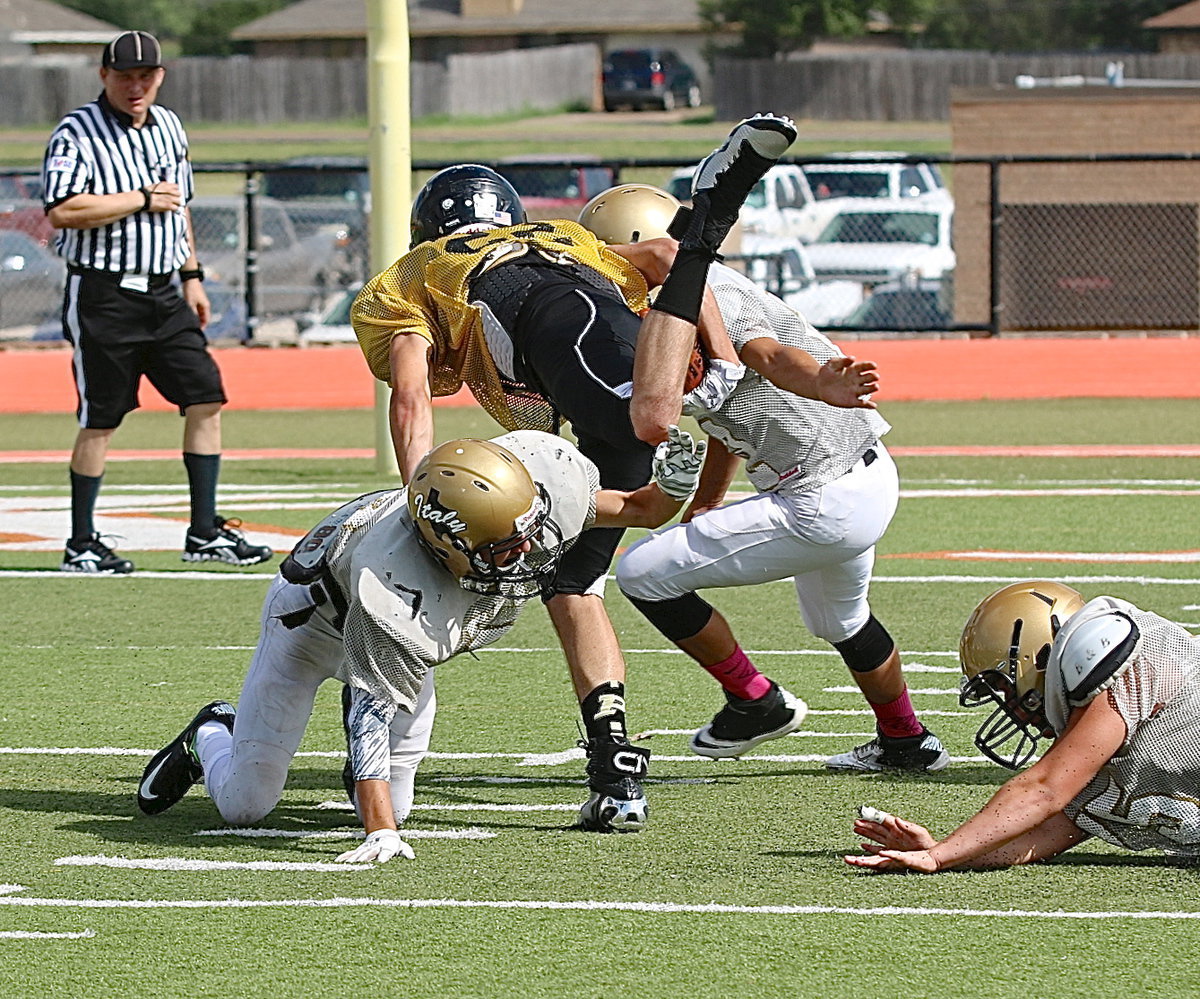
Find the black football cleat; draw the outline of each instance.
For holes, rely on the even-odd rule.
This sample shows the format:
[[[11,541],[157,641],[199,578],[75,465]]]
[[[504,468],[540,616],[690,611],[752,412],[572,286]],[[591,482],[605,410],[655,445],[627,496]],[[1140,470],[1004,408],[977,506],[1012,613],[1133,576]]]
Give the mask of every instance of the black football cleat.
[[[194,784],[202,779],[203,771],[194,749],[196,734],[203,724],[214,721],[224,724],[232,731],[235,713],[234,707],[226,701],[214,701],[203,708],[177,737],[151,759],[144,772],[138,788],[137,799],[140,810],[148,815],[160,814],[178,802]]]

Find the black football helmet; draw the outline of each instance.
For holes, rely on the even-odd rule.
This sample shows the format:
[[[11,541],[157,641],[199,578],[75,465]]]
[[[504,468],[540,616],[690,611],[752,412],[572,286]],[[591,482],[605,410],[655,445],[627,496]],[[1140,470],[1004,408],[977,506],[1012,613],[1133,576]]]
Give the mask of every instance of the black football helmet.
[[[411,215],[411,246],[461,231],[476,231],[518,224],[528,220],[519,195],[510,182],[488,167],[476,164],[462,164],[443,169],[431,177],[418,193],[413,203]]]

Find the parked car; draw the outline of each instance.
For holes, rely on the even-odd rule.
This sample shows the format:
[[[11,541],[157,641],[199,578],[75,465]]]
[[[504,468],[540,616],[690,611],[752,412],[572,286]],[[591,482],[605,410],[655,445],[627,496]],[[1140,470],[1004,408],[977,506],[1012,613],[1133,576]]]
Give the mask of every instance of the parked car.
[[[320,228],[303,237],[298,235],[290,217],[279,201],[265,197],[255,199],[257,239],[257,315],[292,315],[308,311],[337,286],[341,274],[336,232]],[[234,196],[205,196],[192,199],[189,205],[196,235],[197,252],[209,275],[227,285],[234,296],[244,295],[246,236],[244,199]]]
[[[499,162],[497,169],[516,189],[530,220],[559,219],[577,219],[582,209],[592,197],[616,184],[614,168],[600,163],[598,156],[587,159],[567,154],[543,154],[534,156],[513,157]]]
[[[57,234],[46,216],[41,198],[41,182],[38,176],[24,174],[0,174],[0,229],[17,230],[27,233],[41,246],[50,246]]]
[[[42,324],[61,312],[66,265],[52,251],[42,246],[27,233],[14,229],[0,229],[0,328]]]
[[[603,101],[606,112],[626,105],[637,111],[649,107],[656,107],[669,111],[678,106],[698,107],[701,102],[701,92],[695,71],[672,50],[656,48],[614,50],[605,57],[602,74]]]
[[[816,326],[821,326],[854,310],[864,299],[864,287],[860,282],[841,280],[819,281],[805,246],[792,238],[752,235],[742,240],[740,253],[725,257],[733,266],[737,267],[763,289],[777,297]]]
[[[942,203],[917,200],[854,199],[846,202],[813,243],[806,247],[817,277],[821,280],[841,279],[858,281],[873,286],[909,275],[925,278],[940,278],[954,271],[956,260],[951,237],[953,209]]]
[[[891,199],[925,197],[948,201],[952,201],[937,164],[897,162],[889,158],[908,155],[903,153],[861,151],[838,155],[838,159],[846,162],[815,163],[805,164],[804,171],[815,197],[819,200],[842,198],[887,198]]]
[[[748,195],[739,214],[742,234],[783,237],[809,242],[817,236],[837,209],[836,204],[822,203],[814,197],[804,170],[800,166],[792,164],[777,164],[769,169]],[[681,168],[673,173],[665,188],[682,203],[690,199],[694,168]]]
[[[950,310],[945,300],[946,284],[940,280],[926,280],[889,282],[876,286],[855,310],[847,315],[828,324],[833,327],[850,327],[876,331],[940,330],[946,328],[951,320]]]
[[[331,230],[344,258],[345,281],[362,281],[368,276],[371,199],[370,181],[366,160],[361,157],[311,156],[290,159],[275,169],[262,171],[261,193],[282,203],[292,221],[298,237],[303,239],[320,230]]]
[[[357,338],[351,324],[350,314],[352,305],[363,285],[355,283],[337,296],[327,308],[299,320],[298,345],[302,347],[317,345],[345,343],[357,343]]]

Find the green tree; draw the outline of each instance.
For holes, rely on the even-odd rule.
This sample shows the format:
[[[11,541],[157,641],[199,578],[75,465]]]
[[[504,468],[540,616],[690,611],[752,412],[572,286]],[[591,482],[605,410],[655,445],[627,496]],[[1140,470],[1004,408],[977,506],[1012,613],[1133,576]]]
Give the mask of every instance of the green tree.
[[[820,37],[851,36],[864,32],[869,9],[878,8],[881,4],[868,0],[699,0],[699,10],[702,17],[713,29],[740,26],[741,41],[725,51],[735,55],[753,58],[773,57],[808,48]]]
[[[67,6],[115,25],[125,30],[147,30],[160,39],[177,39],[187,30],[195,13],[201,5],[197,0],[60,0]]]
[[[983,49],[1000,52],[1095,50],[1152,50],[1155,44],[1153,34],[1140,28],[1143,20],[1180,5],[1177,0],[993,0],[932,0],[927,16],[923,44],[929,47]]]
[[[196,12],[187,31],[181,39],[182,55],[228,55],[246,53],[252,49],[250,43],[234,41],[230,36],[233,29],[288,5],[291,0],[216,0]]]

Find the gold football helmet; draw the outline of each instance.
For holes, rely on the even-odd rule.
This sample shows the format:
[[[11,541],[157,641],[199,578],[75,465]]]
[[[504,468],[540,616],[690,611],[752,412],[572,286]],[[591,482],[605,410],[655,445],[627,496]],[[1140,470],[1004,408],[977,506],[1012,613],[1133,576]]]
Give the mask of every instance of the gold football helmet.
[[[523,599],[540,593],[556,569],[561,552],[561,535],[550,516],[550,499],[545,489],[533,481],[526,468],[512,452],[490,441],[460,439],[443,443],[430,451],[416,468],[409,487],[408,507],[417,535],[426,550],[470,591]],[[532,550],[520,552],[528,541]]]
[[[668,193],[650,185],[633,183],[616,186],[598,194],[585,205],[579,216],[579,222],[600,239],[609,244],[635,243],[644,240],[666,236],[668,228],[680,206],[678,201]]]
[[[1016,769],[1027,763],[1036,750],[1038,740],[1055,736],[1044,710],[1045,671],[1054,637],[1067,620],[1085,605],[1083,595],[1063,584],[1040,579],[1007,585],[982,600],[970,615],[960,639],[960,662],[963,673],[960,692],[960,704],[970,707],[993,703],[998,707],[980,727],[974,742],[985,755],[1004,766]]]

